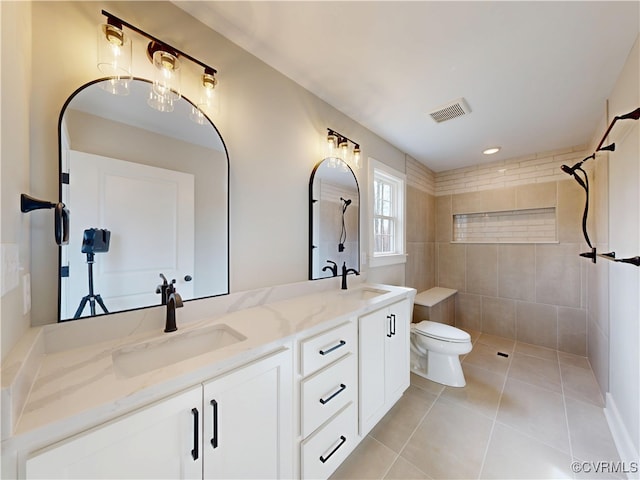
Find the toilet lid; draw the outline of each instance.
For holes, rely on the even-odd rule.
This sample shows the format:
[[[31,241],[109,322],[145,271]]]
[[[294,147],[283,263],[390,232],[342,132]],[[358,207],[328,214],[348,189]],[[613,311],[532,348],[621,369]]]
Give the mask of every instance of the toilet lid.
[[[449,325],[425,320],[419,323],[413,325],[414,329],[421,334],[430,337],[450,342],[466,342],[470,341],[470,335],[462,330]]]

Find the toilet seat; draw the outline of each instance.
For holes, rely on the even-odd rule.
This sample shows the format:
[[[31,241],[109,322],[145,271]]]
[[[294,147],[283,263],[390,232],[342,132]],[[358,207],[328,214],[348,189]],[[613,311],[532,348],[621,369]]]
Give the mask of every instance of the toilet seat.
[[[460,329],[446,324],[426,320],[412,325],[412,330],[417,334],[439,340],[454,343],[461,343],[470,342],[471,338],[469,334]]]

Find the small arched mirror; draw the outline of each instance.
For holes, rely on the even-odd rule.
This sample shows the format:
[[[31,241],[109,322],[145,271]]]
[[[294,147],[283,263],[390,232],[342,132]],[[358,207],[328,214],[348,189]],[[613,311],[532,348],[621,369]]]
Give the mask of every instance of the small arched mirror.
[[[343,263],[349,268],[360,269],[359,214],[360,199],[358,182],[351,168],[342,160],[328,158],[318,163],[311,174],[309,190],[310,228],[309,276],[310,280],[332,277],[340,274]]]
[[[228,234],[229,162],[226,147],[215,125],[205,116],[195,117],[192,113],[193,104],[183,97],[176,101],[172,112],[160,112],[147,105],[150,82],[136,78],[130,82],[128,96],[113,95],[102,88],[109,80],[95,81],[81,87],[68,99],[61,113],[59,126],[60,156],[60,197],[70,210],[70,241],[60,252],[59,321],[157,305],[161,305],[161,297],[155,288],[162,282],[161,273],[170,281],[176,279],[176,289],[184,300],[227,294],[229,290]]]

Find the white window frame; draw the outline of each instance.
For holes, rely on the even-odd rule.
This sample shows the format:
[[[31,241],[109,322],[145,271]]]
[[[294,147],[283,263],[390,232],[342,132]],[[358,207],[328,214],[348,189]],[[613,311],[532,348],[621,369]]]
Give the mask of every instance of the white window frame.
[[[368,166],[369,212],[368,218],[369,232],[369,263],[370,267],[374,267],[406,263],[405,223],[406,215],[406,175],[373,158],[369,158]],[[390,253],[379,253],[374,251],[375,246],[374,229],[374,210],[375,196],[374,181],[377,177],[394,185],[395,197],[394,213],[395,233],[395,251]]]

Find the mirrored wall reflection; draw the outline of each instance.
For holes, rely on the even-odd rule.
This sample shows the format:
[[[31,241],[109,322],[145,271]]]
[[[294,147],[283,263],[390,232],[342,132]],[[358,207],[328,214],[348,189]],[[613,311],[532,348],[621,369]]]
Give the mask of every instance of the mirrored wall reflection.
[[[148,107],[149,81],[136,79],[130,82],[128,96],[114,96],[100,86],[104,81],[92,82],[75,92],[64,107],[60,121],[60,163],[62,200],[71,211],[69,244],[60,248],[60,321],[162,304],[156,289],[162,282],[161,273],[169,280],[176,279],[176,289],[185,300],[229,293],[228,236],[228,158],[225,145],[215,126],[209,120],[200,125],[190,119],[192,104],[184,97],[177,101],[173,112],[160,112]]]
[[[359,208],[360,200],[358,183],[353,172],[347,164],[338,159],[325,159],[315,167],[310,179],[310,254],[309,279],[319,279],[340,275],[343,263],[349,268],[359,269],[359,229]]]

